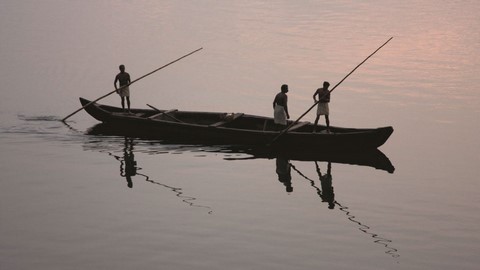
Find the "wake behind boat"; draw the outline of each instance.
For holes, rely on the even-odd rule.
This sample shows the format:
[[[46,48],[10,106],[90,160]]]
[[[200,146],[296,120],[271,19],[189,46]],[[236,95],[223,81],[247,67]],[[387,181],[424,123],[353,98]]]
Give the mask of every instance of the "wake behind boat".
[[[205,112],[147,109],[131,109],[130,113],[125,112],[122,108],[94,103],[86,106],[90,101],[80,97],[81,104],[90,115],[126,136],[153,139],[172,139],[186,141],[193,143],[199,143],[219,145],[240,145],[263,146],[268,145],[275,140],[271,147],[276,148],[302,150],[311,152],[320,151],[362,151],[376,149],[385,143],[393,132],[393,127],[385,127],[369,129],[330,127],[330,133],[325,132],[325,126],[317,126],[317,133],[313,133],[313,125],[309,122],[298,122],[276,140],[281,131],[273,122],[273,118],[239,113]]]

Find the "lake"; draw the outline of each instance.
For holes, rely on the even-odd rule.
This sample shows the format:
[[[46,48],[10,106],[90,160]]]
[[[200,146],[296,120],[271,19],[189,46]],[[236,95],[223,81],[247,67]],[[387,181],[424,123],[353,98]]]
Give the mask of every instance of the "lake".
[[[123,1],[1,0],[0,5],[0,76],[1,82],[0,116],[0,269],[431,269],[478,269],[480,246],[479,122],[480,26],[478,1],[287,1]],[[355,161],[321,160],[286,160],[276,156],[264,156],[219,146],[185,145],[156,140],[91,134],[98,122],[82,110],[63,124],[60,120],[80,107],[78,97],[94,99],[112,91],[119,64],[123,64],[134,80],[198,48],[204,49],[131,85],[132,108],[147,108],[147,103],[159,108],[197,111],[236,112],[272,116],[272,100],[285,82],[290,88],[288,104],[292,119],[300,117],[313,103],[313,93],[327,80],[334,86],[390,37],[394,38],[339,85],[332,94],[330,106],[331,125],[360,128],[390,126],[396,131],[381,148],[382,160],[393,168]],[[115,93],[98,102],[120,107],[120,98]],[[316,115],[312,110],[302,120],[313,121]],[[321,181],[327,173],[332,181]]]

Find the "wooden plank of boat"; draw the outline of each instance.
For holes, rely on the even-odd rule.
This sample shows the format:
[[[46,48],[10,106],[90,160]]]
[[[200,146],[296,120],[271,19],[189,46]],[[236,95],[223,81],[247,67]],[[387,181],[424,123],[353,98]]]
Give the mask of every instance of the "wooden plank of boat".
[[[244,115],[244,113],[235,113],[234,115],[228,116],[223,120],[209,125],[211,127],[218,127],[224,125],[233,121]]]
[[[155,107],[151,105],[147,104],[147,106],[148,106],[155,110],[159,112],[158,114],[155,114],[147,118],[152,119],[153,119],[161,115],[165,115],[170,118],[177,122],[182,123],[184,122],[169,114],[170,113],[179,111],[177,109],[173,109],[166,111],[162,112],[158,109]]]
[[[296,130],[306,125],[310,124],[310,122],[308,121],[304,121],[306,122],[300,122],[291,127],[288,131],[290,132],[291,131]]]
[[[157,114],[152,115],[147,118],[152,119],[153,119],[158,117],[162,115],[165,115],[175,120],[175,121],[182,122],[171,115],[168,114],[174,112],[178,111],[178,109],[172,109],[167,111],[157,113]]]

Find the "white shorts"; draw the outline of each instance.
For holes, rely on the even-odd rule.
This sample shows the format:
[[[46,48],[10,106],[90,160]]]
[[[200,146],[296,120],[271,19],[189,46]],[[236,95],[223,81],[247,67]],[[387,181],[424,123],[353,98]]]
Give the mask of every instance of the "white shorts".
[[[125,86],[125,87],[120,89],[120,87],[118,93],[121,97],[129,97],[129,86]]]
[[[317,108],[317,115],[329,115],[329,107],[328,103],[318,103]]]
[[[285,110],[283,106],[277,105],[276,104],[274,111],[274,123],[276,124],[287,125],[287,119]]]

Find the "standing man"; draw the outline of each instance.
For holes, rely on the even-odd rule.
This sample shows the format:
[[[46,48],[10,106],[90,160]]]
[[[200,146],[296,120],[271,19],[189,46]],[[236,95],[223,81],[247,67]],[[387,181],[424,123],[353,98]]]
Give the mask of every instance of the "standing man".
[[[326,130],[329,134],[330,132],[329,110],[328,102],[329,104],[330,100],[330,92],[327,88],[331,85],[326,80],[323,84],[323,88],[318,88],[314,94],[313,97],[314,101],[317,102],[317,94],[318,96],[317,115],[314,124],[314,128],[313,132],[316,132],[316,128],[320,117],[320,115],[325,115],[327,129]]]
[[[129,84],[131,83],[130,76],[126,71],[125,73],[125,67],[123,64],[119,66],[120,73],[117,74],[115,78],[114,84],[117,94],[119,94],[121,98],[121,104],[123,109],[125,110],[125,100],[126,98],[128,108],[128,112],[130,113],[130,109],[129,88]],[[119,87],[117,87],[117,80],[119,83]]]
[[[290,117],[288,112],[288,108],[287,104],[288,102],[288,98],[286,94],[288,91],[288,85],[284,84],[281,87],[281,92],[276,95],[274,101],[273,100],[274,116],[274,123],[280,125],[285,126],[287,125],[287,121]]]

